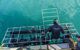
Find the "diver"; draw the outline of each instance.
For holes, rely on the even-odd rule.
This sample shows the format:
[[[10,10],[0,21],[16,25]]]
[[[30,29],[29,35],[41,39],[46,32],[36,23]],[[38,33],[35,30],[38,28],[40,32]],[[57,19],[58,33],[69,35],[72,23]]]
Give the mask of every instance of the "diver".
[[[58,24],[58,20],[56,18],[53,22],[53,25],[50,26],[47,31],[52,32],[51,40],[52,39],[59,39],[60,37],[60,33],[64,34],[64,29]]]

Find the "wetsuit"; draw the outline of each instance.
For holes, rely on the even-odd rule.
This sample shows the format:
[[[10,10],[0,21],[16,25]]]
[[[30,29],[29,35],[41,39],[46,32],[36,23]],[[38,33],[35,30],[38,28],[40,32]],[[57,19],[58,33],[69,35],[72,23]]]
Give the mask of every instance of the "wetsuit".
[[[48,28],[49,33],[50,32],[52,32],[52,37],[51,35],[52,39],[56,39],[60,38],[60,33],[64,33],[64,32],[63,28],[59,25],[57,24],[55,24],[51,26]]]

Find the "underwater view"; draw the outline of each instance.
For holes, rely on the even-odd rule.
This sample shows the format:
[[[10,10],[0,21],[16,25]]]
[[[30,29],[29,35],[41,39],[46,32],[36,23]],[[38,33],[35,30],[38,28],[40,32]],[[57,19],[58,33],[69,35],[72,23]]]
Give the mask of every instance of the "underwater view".
[[[13,27],[28,26],[33,26],[40,25],[38,26],[43,25],[43,21],[42,14],[43,11],[41,10],[51,8],[57,8],[59,20],[60,23],[69,23],[69,22],[74,24],[75,27],[78,33],[80,33],[80,0],[0,0],[0,42],[1,42],[7,29],[8,28]]]

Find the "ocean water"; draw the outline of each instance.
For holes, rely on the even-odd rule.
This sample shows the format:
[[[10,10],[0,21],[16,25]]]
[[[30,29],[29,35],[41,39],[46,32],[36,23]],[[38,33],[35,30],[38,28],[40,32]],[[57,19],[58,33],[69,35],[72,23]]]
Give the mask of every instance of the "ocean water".
[[[0,0],[0,41],[2,41],[2,40],[7,28],[11,27],[28,26],[35,25],[33,26],[38,25],[42,25],[42,11],[41,10],[45,8],[49,8],[56,7],[58,8],[59,15],[58,13],[60,20],[61,23],[68,22],[69,22],[73,23],[78,32],[80,33],[79,29],[80,31],[80,1],[78,0]]]

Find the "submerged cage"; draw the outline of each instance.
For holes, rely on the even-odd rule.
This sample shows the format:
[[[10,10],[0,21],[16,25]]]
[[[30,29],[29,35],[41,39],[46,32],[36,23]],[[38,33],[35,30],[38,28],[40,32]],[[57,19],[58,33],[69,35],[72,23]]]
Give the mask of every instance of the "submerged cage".
[[[31,26],[27,26],[29,27],[18,27],[8,28],[4,39],[3,38],[3,42],[4,46],[13,47],[27,46],[32,45],[44,45],[49,44],[62,43],[63,42],[62,39],[57,39],[59,40],[53,39],[51,39],[51,33],[45,33],[44,35],[45,30],[43,30],[41,26],[35,26],[37,27]]]
[[[35,46],[35,45],[60,44],[63,43],[63,39],[62,38],[59,38],[59,39],[51,39],[51,35],[53,34],[51,32],[48,32],[46,33],[46,31],[45,30],[48,29],[46,28],[46,29],[43,29],[43,26],[23,26],[23,27],[13,27],[13,28],[8,28],[5,34],[3,41],[2,41],[2,44],[5,44],[3,45],[4,47],[21,47],[22,46],[23,47],[23,46]],[[62,25],[65,31],[65,34],[67,34],[69,32],[71,33],[71,36],[74,40],[76,40],[76,36],[74,35],[76,33],[76,30],[74,31],[74,29],[73,28],[71,28],[71,25],[70,25],[71,23],[64,23]],[[69,25],[68,27],[70,28],[66,29],[65,25]],[[73,30],[72,29],[73,29]]]

